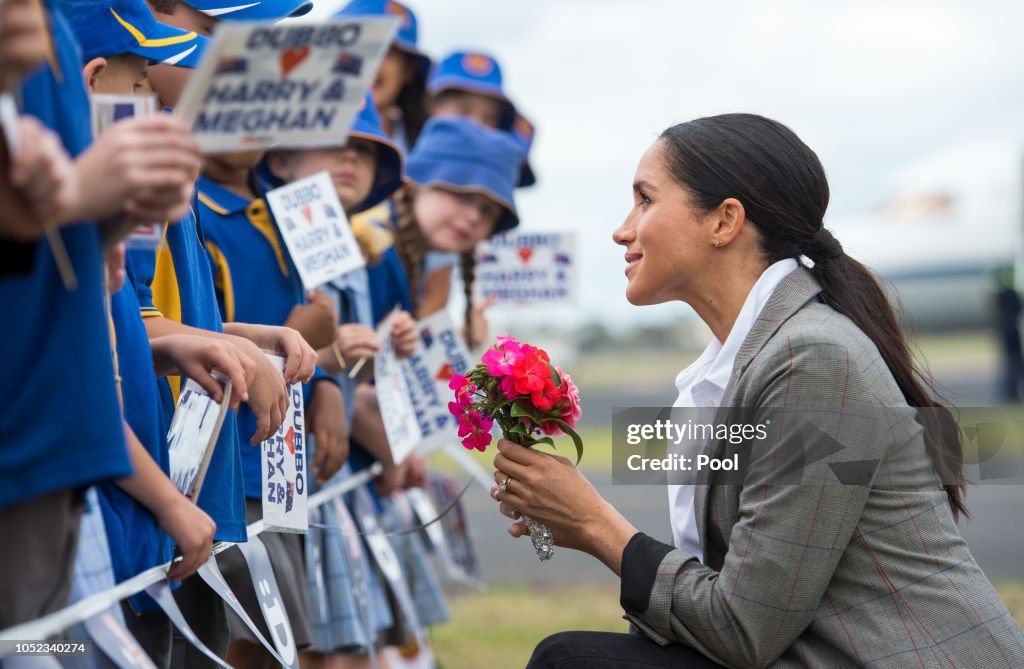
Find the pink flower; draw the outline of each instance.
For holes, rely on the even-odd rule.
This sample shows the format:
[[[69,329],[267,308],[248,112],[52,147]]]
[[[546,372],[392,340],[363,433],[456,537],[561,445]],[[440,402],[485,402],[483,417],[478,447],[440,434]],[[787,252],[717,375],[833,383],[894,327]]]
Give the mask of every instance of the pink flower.
[[[479,411],[468,411],[458,416],[459,429],[458,436],[462,438],[463,445],[468,449],[476,449],[482,452],[491,441],[490,431],[493,425],[493,419]]]
[[[561,419],[571,427],[575,427],[576,422],[582,417],[582,406],[578,388],[574,383],[568,374],[559,368],[555,368],[561,380],[560,389],[563,402],[561,410]]]
[[[522,355],[519,345],[515,340],[509,337],[498,337],[499,342],[498,346],[489,348],[482,357],[481,361],[486,365],[488,373],[495,377],[502,377],[512,373],[513,365]],[[503,343],[503,339],[508,341]]]
[[[477,389],[465,376],[455,374],[450,381],[449,388],[455,390],[456,406],[462,409],[468,408],[473,403],[473,395]],[[454,414],[457,412],[452,409],[452,403],[449,403],[449,410]]]

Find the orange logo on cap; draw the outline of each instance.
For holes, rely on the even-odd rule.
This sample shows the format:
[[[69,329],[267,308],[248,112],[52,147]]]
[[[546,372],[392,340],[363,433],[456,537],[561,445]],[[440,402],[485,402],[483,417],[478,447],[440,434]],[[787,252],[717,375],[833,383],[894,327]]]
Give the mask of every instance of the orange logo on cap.
[[[466,54],[463,59],[463,67],[466,72],[480,76],[485,76],[490,75],[494,68],[494,64],[491,58],[481,54]]]
[[[386,4],[386,12],[392,15],[400,17],[402,19],[401,26],[404,30],[410,27],[411,18],[408,9],[401,4],[392,0]]]

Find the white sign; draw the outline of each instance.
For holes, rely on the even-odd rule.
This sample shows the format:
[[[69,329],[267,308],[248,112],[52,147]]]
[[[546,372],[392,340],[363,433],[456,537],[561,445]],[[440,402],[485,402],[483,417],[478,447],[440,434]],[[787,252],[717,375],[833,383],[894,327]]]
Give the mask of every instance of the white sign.
[[[187,380],[180,394],[167,437],[171,480],[182,493],[197,501],[205,475],[227,413],[232,388],[231,380],[214,371],[214,377],[223,385],[223,396],[220,405],[209,394],[191,378]]]
[[[455,397],[448,384],[454,374],[464,375],[472,365],[470,354],[446,310],[442,310],[418,322],[420,339],[413,354],[402,363],[411,401],[422,437],[422,447],[443,446],[445,442],[458,442],[458,424],[456,418],[449,413],[448,405]]]
[[[394,322],[393,312],[378,327],[378,336],[381,342],[381,348],[374,357],[374,368],[378,400],[386,434],[395,464],[402,462],[415,448],[421,440],[422,436],[416,414],[412,404],[401,361],[397,358],[390,335]]]
[[[275,434],[261,444],[262,496],[263,522],[266,530],[282,532],[305,533],[308,529],[307,498],[307,468],[305,454],[305,418],[301,382],[288,385],[288,409],[284,422]],[[284,359],[268,353],[267,355],[283,373]]]
[[[97,94],[90,94],[92,124],[94,137],[98,137],[115,123],[123,119],[153,115],[157,110],[157,98],[153,95],[129,95]],[[164,226],[162,222],[139,224],[125,240],[126,248],[155,250],[164,238]]]
[[[305,288],[311,290],[364,266],[365,261],[354,238],[328,171],[323,171],[266,193],[266,199]]]
[[[339,19],[317,24],[291,22],[282,24],[221,22],[199,68],[192,75],[174,112],[185,120],[205,153],[216,153],[272,147],[335,146],[344,144],[353,121],[389,47],[399,19],[393,17]]]
[[[510,233],[493,237],[477,246],[474,290],[477,298],[496,297],[498,302],[574,306],[576,301],[576,238],[573,232],[552,233]]]

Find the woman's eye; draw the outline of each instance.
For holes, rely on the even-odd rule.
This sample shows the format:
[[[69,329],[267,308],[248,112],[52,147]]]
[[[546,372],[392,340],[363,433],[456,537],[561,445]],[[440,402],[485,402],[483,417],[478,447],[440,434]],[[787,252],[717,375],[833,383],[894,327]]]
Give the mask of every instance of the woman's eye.
[[[650,199],[647,195],[640,191],[636,194],[638,195],[639,204],[643,206],[651,203]]]

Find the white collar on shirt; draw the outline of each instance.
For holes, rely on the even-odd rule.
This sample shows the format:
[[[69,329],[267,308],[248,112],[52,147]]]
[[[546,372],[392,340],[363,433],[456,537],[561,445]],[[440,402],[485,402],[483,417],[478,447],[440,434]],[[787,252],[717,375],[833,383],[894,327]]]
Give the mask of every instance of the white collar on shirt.
[[[770,265],[756,281],[745,300],[735,322],[724,343],[713,337],[705,350],[695,362],[678,374],[676,384],[680,394],[677,406],[698,406],[717,407],[721,401],[725,389],[732,374],[735,358],[753,326],[758,316],[779,283],[798,266],[796,259],[788,258]]]

